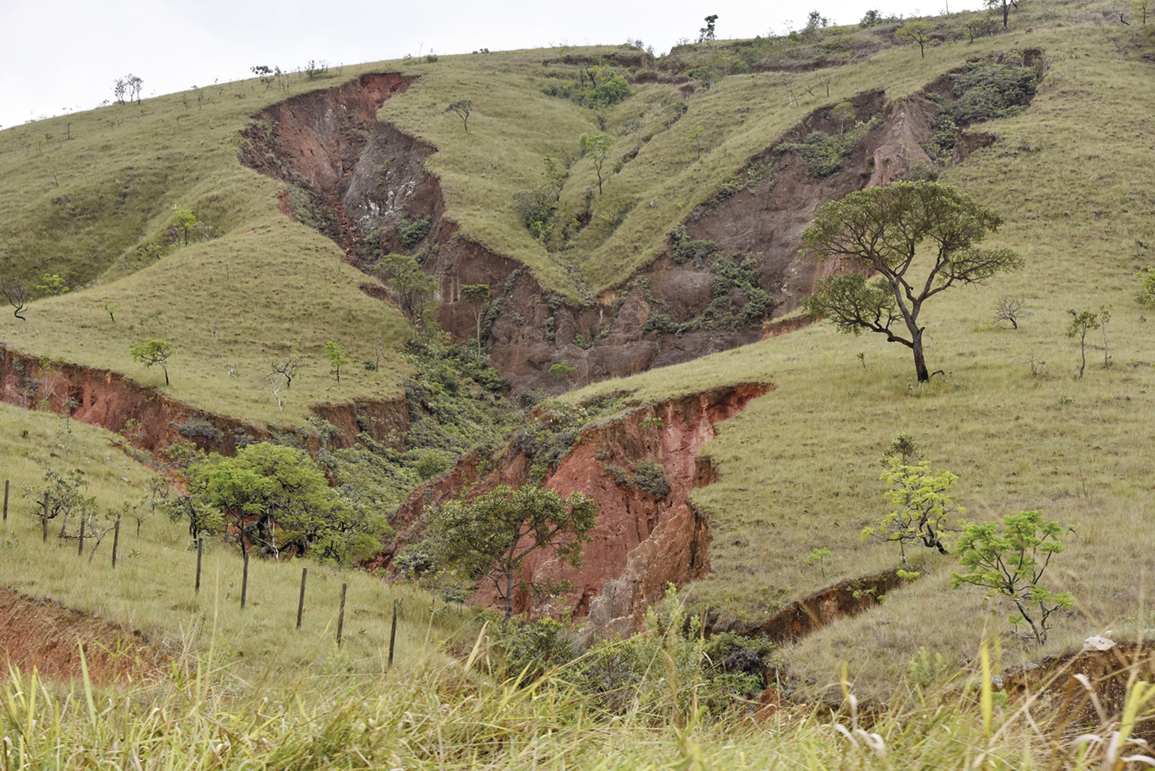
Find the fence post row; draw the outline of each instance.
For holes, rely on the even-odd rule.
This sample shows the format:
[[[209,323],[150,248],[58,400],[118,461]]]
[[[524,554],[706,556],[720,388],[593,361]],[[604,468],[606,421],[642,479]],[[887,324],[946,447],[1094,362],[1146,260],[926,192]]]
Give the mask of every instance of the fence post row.
[[[337,646],[340,647],[342,639],[344,615],[346,602],[347,584],[343,583],[342,588],[338,621],[337,630]]]

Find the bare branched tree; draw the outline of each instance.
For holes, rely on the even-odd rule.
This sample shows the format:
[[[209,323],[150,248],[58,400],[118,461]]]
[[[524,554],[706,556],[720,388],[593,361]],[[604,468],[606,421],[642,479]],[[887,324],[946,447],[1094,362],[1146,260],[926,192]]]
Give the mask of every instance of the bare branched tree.
[[[1020,320],[1025,317],[1033,315],[1031,312],[1024,310],[1025,306],[1025,302],[1020,298],[1016,298],[1011,296],[1003,296],[998,301],[995,307],[994,323],[999,324],[1004,321],[1009,321],[1014,329],[1018,329]]]
[[[26,320],[22,313],[27,307],[29,299],[29,290],[27,285],[18,278],[9,277],[0,281],[0,292],[14,309],[14,317],[21,320]]]

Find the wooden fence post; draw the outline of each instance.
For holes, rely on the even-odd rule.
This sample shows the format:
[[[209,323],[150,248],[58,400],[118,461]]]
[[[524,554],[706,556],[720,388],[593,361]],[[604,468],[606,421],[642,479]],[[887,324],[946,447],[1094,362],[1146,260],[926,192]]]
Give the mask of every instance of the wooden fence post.
[[[341,597],[338,622],[337,631],[337,646],[340,647],[342,639],[344,615],[346,602],[347,584],[343,583]]]
[[[114,539],[112,549],[112,568],[115,569],[116,565],[117,553],[119,536],[119,532],[121,519],[118,517],[115,524],[114,533]]]
[[[3,504],[3,520],[6,521],[8,517],[9,491],[9,487],[10,481],[5,479],[4,503]]]
[[[83,556],[85,525],[85,521],[83,516],[80,517],[79,536],[78,556]]]
[[[48,517],[49,493],[46,491],[44,495],[43,507],[42,526],[43,533],[42,538],[43,542],[46,542],[48,537]]]
[[[396,632],[398,612],[398,609],[401,602],[401,598],[395,598],[394,600],[388,659],[388,667],[391,668],[393,664]]]
[[[198,536],[197,543],[197,565],[196,570],[195,593],[199,594],[201,582],[201,572],[203,548],[203,537]]]
[[[243,549],[243,574],[240,605],[242,610],[246,607],[249,560],[248,549]]]
[[[307,575],[307,566],[302,571],[298,609],[296,625],[296,628],[299,632],[302,622],[303,608],[305,596]]]

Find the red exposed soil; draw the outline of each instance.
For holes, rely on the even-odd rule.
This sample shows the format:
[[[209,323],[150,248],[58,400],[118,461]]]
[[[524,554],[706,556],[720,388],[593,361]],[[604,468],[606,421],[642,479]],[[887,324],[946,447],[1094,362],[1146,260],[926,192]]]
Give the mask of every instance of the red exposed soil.
[[[667,583],[682,584],[705,575],[708,569],[709,527],[688,502],[691,489],[714,480],[710,465],[697,462],[698,451],[714,434],[714,425],[741,410],[751,400],[772,390],[768,385],[752,384],[721,388],[644,407],[600,427],[584,431],[572,451],[541,484],[565,496],[576,491],[592,496],[599,506],[599,521],[583,551],[584,563],[579,569],[560,564],[552,552],[537,552],[527,560],[523,579],[570,580],[572,591],[548,601],[524,594],[515,597],[515,611],[535,617],[571,612],[578,616],[590,615],[586,635],[600,637],[620,632],[626,635],[640,627],[646,607],[664,594]],[[444,476],[416,491],[398,511],[395,524],[401,535],[392,549],[377,560],[376,565],[387,565],[396,549],[415,534],[404,529],[418,520],[424,509],[457,497],[468,488],[474,494],[504,484],[518,487],[528,482],[530,459],[511,449],[496,471],[481,479],[482,459],[475,455],[466,458]],[[628,476],[639,462],[649,460],[662,466],[670,490],[660,497],[627,483],[618,483],[607,470],[615,466]],[[500,604],[494,587],[483,585],[470,602],[496,606]]]
[[[273,434],[271,429],[250,424],[231,417],[207,412],[173,399],[157,389],[142,385],[116,372],[70,364],[42,366],[36,357],[19,353],[0,345],[0,401],[35,410],[45,399],[51,410],[123,435],[138,449],[156,453],[180,441],[191,440],[200,449],[230,455],[235,453],[238,440],[265,440]],[[383,443],[397,443],[396,436],[403,436],[408,427],[408,414],[403,397],[393,401],[362,401],[346,404],[312,405],[311,410],[338,428],[333,447],[351,447],[360,431],[364,431]]]
[[[778,644],[796,641],[838,619],[856,615],[879,604],[879,598],[902,583],[895,570],[875,575],[844,581],[791,604],[771,618],[758,622],[730,621],[719,623],[717,612],[708,614],[705,625],[706,631],[711,634],[725,632],[768,639]]]
[[[1053,716],[1052,729],[1058,734],[1068,739],[1098,729],[1103,722],[1099,710],[1110,720],[1117,720],[1125,707],[1130,679],[1149,683],[1155,680],[1155,642],[1147,641],[1140,645],[1132,644],[1116,645],[1107,650],[1086,650],[1047,657],[1038,662],[1008,673],[1003,677],[1003,688],[1013,698],[1021,699],[1032,695],[1035,699],[1035,716],[1049,710]],[[1136,722],[1133,738],[1155,743],[1155,722],[1148,719]],[[1082,676],[1094,691],[1094,696],[1080,680],[1076,676]]]
[[[57,680],[76,680],[82,677],[79,643],[84,645],[84,655],[91,682],[102,685],[144,676],[165,666],[168,659],[138,633],[124,631],[85,614],[69,610],[51,601],[35,600],[5,589],[0,589],[0,680],[7,679],[9,667],[15,667],[28,674],[34,667],[41,677]]]
[[[385,252],[426,253],[423,269],[440,280],[438,322],[459,341],[475,334],[475,309],[461,298],[461,285],[488,283],[500,308],[485,337],[493,362],[519,392],[536,388],[552,393],[611,377],[625,376],[753,342],[764,336],[760,321],[736,330],[713,329],[678,335],[644,329],[652,314],[663,313],[677,324],[697,317],[712,300],[713,274],[707,266],[674,265],[669,250],[640,272],[648,278],[649,290],[637,285],[621,299],[620,292],[606,292],[593,307],[574,308],[560,302],[515,262],[461,236],[457,224],[447,217],[439,180],[424,171],[424,161],[436,149],[374,117],[383,101],[408,89],[410,79],[395,73],[368,75],[337,87],[301,95],[261,111],[244,133],[243,162],[260,172],[287,182],[295,215],[319,227],[345,249],[349,261],[365,269]],[[741,173],[754,182],[736,191],[725,191],[694,211],[684,224],[689,238],[714,241],[725,251],[752,255],[758,262],[758,284],[777,300],[776,317],[792,312],[831,266],[799,260],[800,235],[822,203],[870,185],[881,185],[902,177],[911,163],[929,160],[920,146],[931,138],[930,120],[938,106],[917,95],[889,105],[882,91],[870,91],[852,99],[859,121],[880,115],[881,123],[861,141],[841,172],[819,181],[808,176],[800,156],[781,145],[800,141],[813,131],[839,132],[830,105],[814,111],[776,143],[750,159]],[[402,240],[403,227],[428,217],[429,233],[407,248]],[[550,377],[549,368],[563,361],[577,369],[571,379]],[[387,297],[390,290],[371,280],[362,288],[373,297]],[[952,99],[945,75],[926,88]],[[834,60],[803,63],[807,67],[838,65]],[[669,79],[647,68],[647,78]],[[966,139],[959,160],[976,140]],[[771,334],[795,328],[771,327]]]

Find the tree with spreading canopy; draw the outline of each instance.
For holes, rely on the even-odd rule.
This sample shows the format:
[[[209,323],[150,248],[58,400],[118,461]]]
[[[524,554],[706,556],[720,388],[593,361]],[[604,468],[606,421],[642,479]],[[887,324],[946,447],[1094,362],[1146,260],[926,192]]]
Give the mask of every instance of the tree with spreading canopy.
[[[524,588],[538,593],[555,594],[566,589],[566,582],[533,581],[523,576],[523,569],[527,556],[540,549],[553,549],[560,562],[576,567],[582,565],[582,546],[592,539],[588,535],[596,523],[597,507],[592,498],[575,492],[565,499],[554,491],[531,486],[514,489],[503,485],[469,500],[452,501],[445,504],[433,515],[428,525],[430,552],[436,563],[454,569],[465,578],[475,581],[492,580],[503,602],[506,620],[512,618],[514,594]]]
[[[814,222],[802,234],[803,256],[819,259],[835,258],[844,261],[848,267],[880,274],[873,282],[859,272],[843,271],[820,282],[814,294],[803,303],[809,315],[831,319],[841,333],[861,334],[863,329],[886,335],[888,341],[901,343],[912,350],[918,380],[925,382],[931,378],[924,357],[924,327],[918,323],[925,301],[958,284],[979,284],[999,272],[1019,269],[1022,259],[1010,249],[980,249],[977,244],[1000,227],[1003,219],[970,197],[950,187],[931,182],[901,182],[854,192],[841,199],[821,206]],[[917,261],[920,252],[928,259]]]
[[[913,42],[919,44],[921,57],[925,59],[925,45],[930,39],[930,33],[931,25],[927,21],[921,20],[913,20],[908,22],[894,32],[896,40]]]
[[[231,458],[214,453],[189,467],[186,474],[188,493],[215,510],[217,515],[199,523],[201,529],[214,533],[226,533],[235,536],[245,556],[255,546],[277,558],[283,553],[309,554],[323,561],[346,563],[366,556],[379,546],[378,535],[388,529],[383,517],[360,510],[344,500],[328,484],[321,468],[303,450],[262,442],[243,447]]]
[[[1073,607],[1075,601],[1070,594],[1053,592],[1040,584],[1041,580],[1053,557],[1065,550],[1060,538],[1063,529],[1057,522],[1043,520],[1041,510],[1023,512],[1005,517],[1000,527],[997,523],[967,524],[957,546],[964,573],[951,574],[951,587],[956,589],[965,584],[986,588],[992,598],[1003,597],[1009,599],[1021,614],[1011,618],[1012,623],[1026,623],[1039,646],[1045,643],[1052,613]]]
[[[414,257],[400,254],[387,254],[372,268],[397,294],[399,307],[415,326],[421,318],[426,300],[438,290],[438,282],[436,278],[425,273]]]
[[[164,372],[166,387],[170,384],[167,368],[167,360],[171,354],[172,344],[166,341],[150,339],[143,343],[130,345],[130,354],[135,361],[143,363],[146,368],[150,368],[154,364],[160,364]]]

